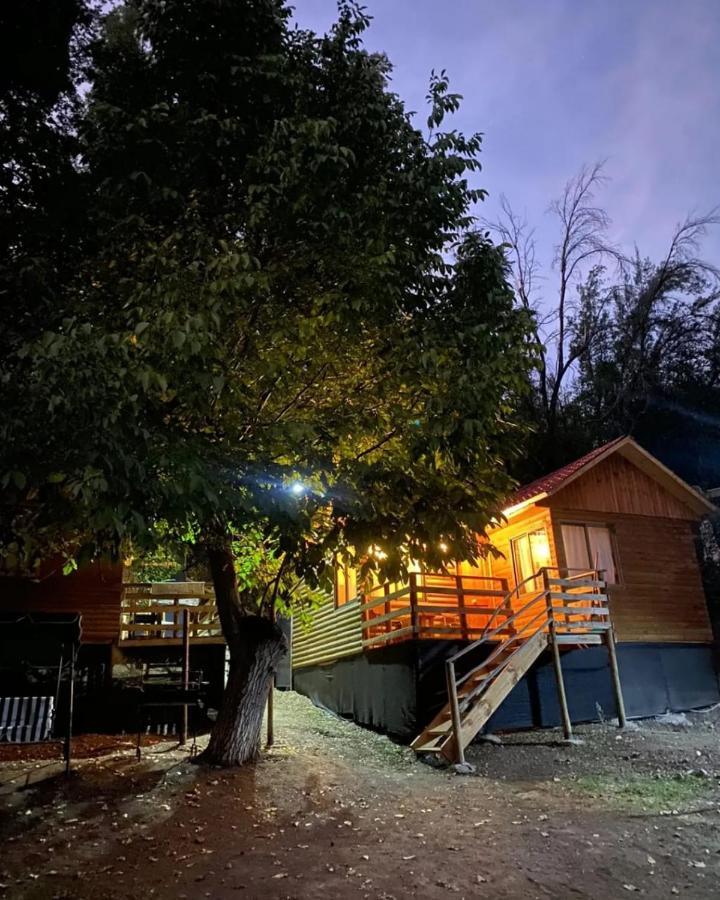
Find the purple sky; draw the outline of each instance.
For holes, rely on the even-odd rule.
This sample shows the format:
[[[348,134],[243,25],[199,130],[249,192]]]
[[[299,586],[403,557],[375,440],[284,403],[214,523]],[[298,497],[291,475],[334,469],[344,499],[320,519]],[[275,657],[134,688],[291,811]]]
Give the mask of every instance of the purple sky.
[[[705,212],[720,203],[720,0],[503,0],[364,0],[374,20],[365,38],[369,49],[386,51],[395,67],[393,85],[409,109],[420,111],[419,125],[426,121],[424,98],[431,69],[448,69],[452,89],[464,95],[463,108],[456,118],[457,128],[484,132],[483,170],[477,182],[491,192],[479,213],[492,219],[501,192],[537,226],[541,259],[547,262],[554,241],[546,208],[581,165],[605,158],[610,182],[599,197],[613,219],[613,237],[626,248],[636,242],[644,255],[659,257],[674,226],[688,211]],[[304,26],[324,31],[335,17],[335,0],[295,0],[297,20]],[[703,255],[720,264],[720,228],[706,239]]]

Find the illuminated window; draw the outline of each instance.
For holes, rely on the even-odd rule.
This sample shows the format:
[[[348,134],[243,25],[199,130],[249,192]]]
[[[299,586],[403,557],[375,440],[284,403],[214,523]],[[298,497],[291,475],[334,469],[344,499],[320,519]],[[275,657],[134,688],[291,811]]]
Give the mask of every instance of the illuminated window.
[[[611,584],[617,581],[616,567],[614,558],[612,537],[609,527],[594,525],[564,523],[562,527],[562,533],[567,569],[583,571],[598,569],[604,572],[604,580]]]
[[[355,570],[346,563],[341,563],[337,562],[335,566],[334,581],[334,599],[336,607],[342,605],[355,598],[357,594],[357,579]]]
[[[516,584],[521,594],[533,590],[540,590],[542,586],[539,579],[527,580],[542,568],[550,566],[552,562],[549,542],[546,530],[542,528],[523,535],[511,541],[512,557]]]

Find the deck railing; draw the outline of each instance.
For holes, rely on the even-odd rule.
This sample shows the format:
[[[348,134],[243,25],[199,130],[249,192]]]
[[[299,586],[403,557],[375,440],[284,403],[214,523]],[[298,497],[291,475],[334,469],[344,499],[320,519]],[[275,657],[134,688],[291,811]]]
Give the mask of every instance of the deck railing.
[[[194,643],[221,643],[223,638],[214,598],[212,587],[204,582],[130,583],[124,586],[122,599],[119,643],[124,646],[141,646],[153,643],[180,643],[183,639],[185,615],[190,640]]]
[[[293,668],[327,663],[343,657],[412,639],[474,640],[480,636],[487,623],[500,607],[502,617],[513,613],[507,602],[508,586],[504,579],[487,577],[412,573],[404,584],[381,584],[337,607],[331,600],[314,612],[305,626],[298,621],[293,628]]]
[[[493,577],[410,573],[407,584],[398,586],[386,583],[370,590],[362,598],[359,606],[362,623],[362,639],[364,648],[374,648],[414,637],[430,639],[467,640],[478,638],[491,617],[497,614],[510,616],[512,611],[507,602],[508,589],[507,580]]]
[[[533,589],[523,594],[524,582],[510,590],[506,579],[469,575],[411,573],[406,583],[383,583],[339,606],[330,601],[311,614],[308,624],[295,623],[293,634],[293,668],[328,663],[340,658],[413,639],[474,641],[484,637],[499,641],[518,632],[525,634],[534,614],[527,606],[528,599],[540,591]],[[599,630],[607,620],[607,599],[599,594],[601,575],[595,572],[552,568],[547,568],[526,580],[542,586],[552,597],[553,615],[564,634]]]

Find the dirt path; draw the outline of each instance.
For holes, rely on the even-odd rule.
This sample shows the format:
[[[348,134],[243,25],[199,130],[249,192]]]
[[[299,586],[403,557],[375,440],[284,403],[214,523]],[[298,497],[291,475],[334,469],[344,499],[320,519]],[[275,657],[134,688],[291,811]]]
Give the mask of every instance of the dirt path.
[[[504,746],[480,745],[471,752],[479,774],[465,778],[417,763],[407,750],[318,710],[296,694],[282,694],[276,699],[278,744],[256,767],[230,772],[207,770],[188,763],[178,751],[156,745],[139,764],[128,754],[79,763],[75,776],[0,797],[1,895],[13,898],[256,898],[555,897],[621,898],[627,896],[706,898],[719,896],[720,846],[717,734],[708,722],[685,730],[650,728],[618,735],[612,728],[585,728],[583,745],[565,747],[548,732],[512,737]],[[0,766],[0,784],[12,773]]]

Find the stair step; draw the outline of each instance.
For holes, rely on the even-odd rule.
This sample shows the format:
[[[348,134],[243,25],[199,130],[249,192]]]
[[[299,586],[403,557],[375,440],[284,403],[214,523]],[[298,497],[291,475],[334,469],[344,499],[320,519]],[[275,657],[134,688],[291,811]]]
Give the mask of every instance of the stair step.
[[[602,644],[603,640],[602,636],[595,634],[563,634],[561,633],[556,635],[556,639],[558,644],[576,645],[581,644],[589,645]]]
[[[452,725],[451,720],[448,719],[446,723],[437,725],[437,726],[430,728],[425,731],[425,734],[438,736],[447,734],[450,732]]]
[[[413,748],[416,753],[433,753],[440,754],[443,748],[439,746],[434,742],[430,742],[419,746],[416,746]]]

